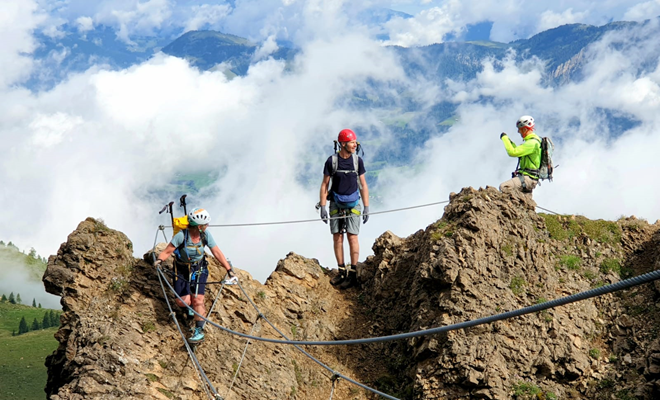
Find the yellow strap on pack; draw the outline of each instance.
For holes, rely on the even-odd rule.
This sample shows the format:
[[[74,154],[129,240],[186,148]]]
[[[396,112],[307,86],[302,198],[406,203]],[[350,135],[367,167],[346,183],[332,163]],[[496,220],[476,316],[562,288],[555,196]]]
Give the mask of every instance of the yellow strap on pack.
[[[173,231],[174,231],[173,235],[175,235],[179,232],[184,229],[187,229],[189,225],[188,219],[187,215],[182,217],[176,218],[173,219]]]

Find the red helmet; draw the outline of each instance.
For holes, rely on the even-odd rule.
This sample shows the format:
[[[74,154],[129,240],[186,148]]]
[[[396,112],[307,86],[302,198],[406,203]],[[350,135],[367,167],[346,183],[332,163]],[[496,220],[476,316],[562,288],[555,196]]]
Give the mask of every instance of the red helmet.
[[[357,139],[356,135],[352,130],[348,129],[344,129],[339,132],[338,138],[338,142],[345,142],[356,141]]]

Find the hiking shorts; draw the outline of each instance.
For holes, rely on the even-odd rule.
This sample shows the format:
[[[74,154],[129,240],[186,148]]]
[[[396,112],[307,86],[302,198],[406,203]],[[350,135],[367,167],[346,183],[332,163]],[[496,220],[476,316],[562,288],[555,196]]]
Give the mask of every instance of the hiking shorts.
[[[181,297],[194,294],[204,295],[208,274],[208,263],[204,257],[201,261],[196,264],[192,264],[180,263],[175,261],[177,274],[173,285],[176,292]],[[197,280],[200,268],[202,271]],[[192,274],[195,273],[195,279],[192,279]]]
[[[342,225],[346,223],[346,232],[351,234],[358,235],[360,230],[360,226],[362,209],[362,205],[359,203],[352,209],[359,212],[359,214],[352,212],[351,209],[342,209],[338,208],[334,201],[330,201],[329,210],[331,219],[329,220],[331,232],[333,234],[340,233]],[[349,217],[341,219],[332,219],[332,218],[340,215],[349,215]],[[333,214],[336,209],[338,212]]]
[[[507,192],[514,191],[518,190],[524,193],[530,194],[537,187],[538,181],[533,179],[526,175],[522,175],[523,178],[526,185],[526,190],[523,190],[521,180],[519,176],[513,178],[504,182],[500,186],[500,192]]]

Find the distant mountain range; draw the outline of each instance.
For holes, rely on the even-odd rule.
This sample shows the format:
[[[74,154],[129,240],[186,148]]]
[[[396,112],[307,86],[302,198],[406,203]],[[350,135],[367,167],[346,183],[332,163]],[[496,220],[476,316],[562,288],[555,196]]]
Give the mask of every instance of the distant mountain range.
[[[44,67],[26,85],[38,89],[57,83],[67,72],[84,70],[93,65],[103,64],[111,68],[124,68],[145,61],[158,51],[186,59],[201,70],[210,70],[222,64],[235,75],[244,75],[255,60],[254,56],[259,44],[238,36],[214,31],[189,31],[173,40],[171,32],[162,32],[157,36],[141,36],[131,37],[132,43],[128,44],[118,38],[114,29],[107,26],[98,26],[88,32],[80,32],[76,27],[67,24],[60,26],[60,35],[50,36],[40,33],[35,36],[40,44],[33,57]],[[546,61],[552,84],[560,84],[579,77],[580,66],[579,57],[588,45],[600,39],[607,32],[631,27],[641,24],[636,22],[613,22],[599,27],[581,24],[565,25],[542,32],[530,38],[507,43],[498,43],[485,40],[465,41],[448,41],[443,43],[411,48],[394,47],[409,74],[423,73],[428,77],[441,81],[445,78],[471,80],[481,69],[481,62],[486,57],[502,59],[510,48],[516,50],[519,58],[537,57]],[[405,18],[410,15],[389,10],[378,10],[370,13],[369,19],[373,24],[385,22],[395,16]],[[470,26],[464,38],[487,38],[491,24],[486,22]],[[276,59],[291,59],[299,51],[287,42],[278,42],[279,49],[270,56]],[[60,74],[42,72],[57,64]]]

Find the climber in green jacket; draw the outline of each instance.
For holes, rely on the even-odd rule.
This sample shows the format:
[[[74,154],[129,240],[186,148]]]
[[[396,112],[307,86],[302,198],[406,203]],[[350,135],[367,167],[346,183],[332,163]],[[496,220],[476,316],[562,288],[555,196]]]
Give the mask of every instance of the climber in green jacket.
[[[518,158],[518,163],[516,169],[512,174],[512,179],[503,182],[500,186],[500,191],[505,192],[510,192],[515,190],[519,190],[527,194],[531,197],[533,189],[537,186],[539,177],[539,170],[541,163],[541,140],[535,133],[534,119],[530,116],[526,115],[519,118],[516,124],[519,133],[524,140],[523,144],[516,146],[507,135],[506,133],[502,133],[500,137],[509,156]]]

